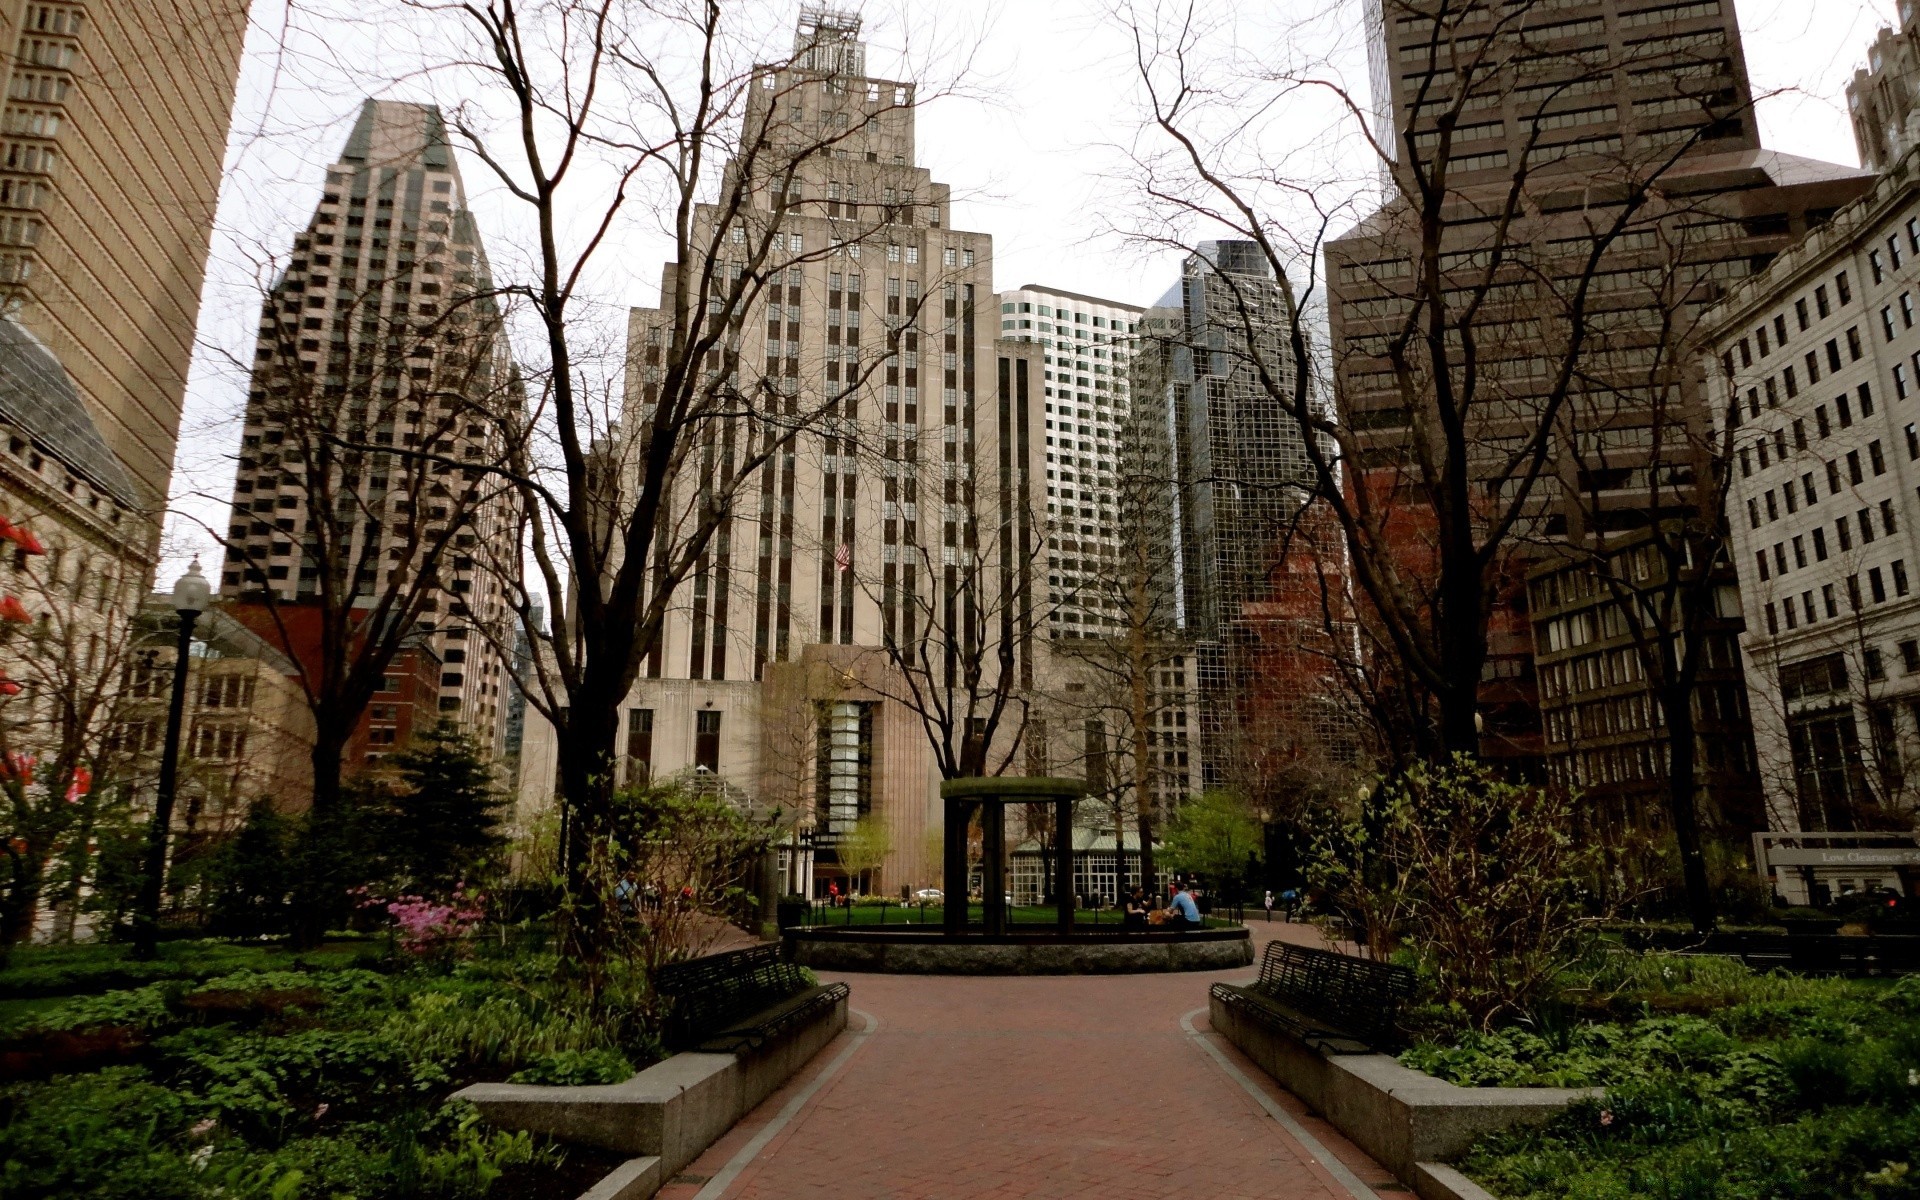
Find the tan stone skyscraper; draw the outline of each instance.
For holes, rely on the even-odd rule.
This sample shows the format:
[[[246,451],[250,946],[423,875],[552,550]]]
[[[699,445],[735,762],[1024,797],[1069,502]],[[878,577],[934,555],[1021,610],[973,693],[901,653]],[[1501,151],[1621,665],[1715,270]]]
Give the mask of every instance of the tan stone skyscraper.
[[[916,164],[913,85],[867,75],[857,15],[805,9],[790,62],[761,68],[745,117],[748,129],[787,126],[831,145],[799,163],[790,187],[777,178],[758,188],[753,216],[720,244],[745,246],[767,219],[780,221],[779,272],[739,329],[739,389],[772,397],[807,430],[761,474],[748,502],[736,504],[690,577],[630,698],[624,740],[629,777],[706,769],[806,817],[817,874],[797,859],[788,886],[896,887],[933,881],[927,836],[937,825],[938,755],[969,736],[968,691],[1007,672],[1027,681],[1043,632],[1029,568],[1045,541],[1041,346],[1000,341],[988,236],[950,228],[950,190]],[[672,296],[631,316],[626,430],[642,429],[659,395]],[[743,418],[698,432],[701,479],[728,480],[749,450],[779,433]],[[867,819],[884,824],[889,851],[877,862],[838,861],[841,838]],[[702,211],[703,232],[722,217]]]
[[[497,490],[484,500],[479,462],[496,460],[500,423],[517,409],[518,384],[502,335],[485,252],[466,206],[463,185],[437,108],[369,99],[325,183],[320,203],[265,303],[238,467],[221,590],[261,600],[270,592],[281,621],[252,620],[255,629],[288,628],[287,653],[310,663],[319,651],[321,600],[371,614],[416,576],[431,589],[418,618],[420,638],[374,698],[350,756],[382,754],[440,713],[459,719],[490,749],[499,749],[505,714],[502,608],[497,577],[475,565],[510,524]],[[412,681],[438,675],[437,705]],[[420,653],[439,659],[437,669],[416,660]]]
[[[167,491],[247,16],[247,0],[0,1],[0,45],[7,49],[3,156],[0,160],[0,281],[19,302],[15,317],[64,366],[106,446],[126,469],[134,494],[126,498],[154,517],[149,544]]]
[[[7,750],[36,753],[51,745],[78,745],[93,735],[61,720],[75,694],[98,698],[121,669],[115,652],[151,581],[187,376],[247,13],[247,0],[0,1],[0,354],[0,517],[23,531],[0,557],[0,595],[42,625],[32,653],[16,641],[0,670],[25,688],[0,717]]]

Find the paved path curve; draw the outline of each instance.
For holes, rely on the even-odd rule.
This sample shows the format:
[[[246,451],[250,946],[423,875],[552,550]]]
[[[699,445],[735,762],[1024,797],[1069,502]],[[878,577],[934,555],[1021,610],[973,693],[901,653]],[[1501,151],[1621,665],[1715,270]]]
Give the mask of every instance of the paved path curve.
[[[1407,1190],[1207,1029],[1204,1009],[1208,984],[1251,974],[1247,969],[1228,973],[1058,978],[979,978],[849,975],[854,1013],[847,1032],[662,1191],[662,1200],[914,1200],[951,1197],[1183,1197],[1195,1200],[1395,1200]],[[1257,943],[1275,934],[1302,938],[1302,927],[1254,925]]]

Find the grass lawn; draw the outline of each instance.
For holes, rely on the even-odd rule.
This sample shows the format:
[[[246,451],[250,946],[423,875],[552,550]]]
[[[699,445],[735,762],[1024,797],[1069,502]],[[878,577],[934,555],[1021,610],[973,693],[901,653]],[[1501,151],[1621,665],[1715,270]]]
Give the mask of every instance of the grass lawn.
[[[1539,1128],[1483,1138],[1461,1168],[1498,1196],[1528,1200],[1816,1200],[1917,1200],[1920,1196],[1920,978],[1855,980],[1754,972],[1729,958],[1619,955],[1584,988],[1567,995],[1568,1009],[1534,1025],[1414,1047],[1402,1061],[1457,1083],[1486,1086],[1603,1086],[1607,1092]]]
[[[134,963],[118,945],[27,949],[0,975],[0,1196],[81,1196],[139,1200],[219,1196],[242,1200],[437,1198],[468,1200],[579,1194],[617,1160],[483,1127],[470,1107],[446,1099],[467,1083],[491,1078],[547,1083],[613,1083],[661,1053],[630,986],[599,1011],[554,981],[552,959],[482,946],[464,961],[395,958],[378,939],[340,942],[298,957],[277,947],[208,941],[167,943],[157,964]]]

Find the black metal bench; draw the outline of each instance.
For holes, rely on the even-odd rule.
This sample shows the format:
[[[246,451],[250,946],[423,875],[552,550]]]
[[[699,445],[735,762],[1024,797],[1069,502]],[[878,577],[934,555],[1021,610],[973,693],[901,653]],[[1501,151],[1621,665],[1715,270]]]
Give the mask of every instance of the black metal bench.
[[[846,998],[850,991],[844,983],[816,986],[804,968],[782,960],[777,943],[693,959],[661,967],[655,973],[654,986],[662,1001],[663,1041],[669,1050],[697,1049],[712,1052],[730,1052],[755,1048],[792,1025],[799,1024]]]
[[[1416,985],[1413,972],[1403,967],[1275,941],[1267,944],[1255,983],[1247,987],[1215,983],[1211,993],[1230,1009],[1250,1020],[1301,1040],[1329,1054],[1361,1053],[1398,1044],[1397,1016],[1400,1004],[1412,996]]]

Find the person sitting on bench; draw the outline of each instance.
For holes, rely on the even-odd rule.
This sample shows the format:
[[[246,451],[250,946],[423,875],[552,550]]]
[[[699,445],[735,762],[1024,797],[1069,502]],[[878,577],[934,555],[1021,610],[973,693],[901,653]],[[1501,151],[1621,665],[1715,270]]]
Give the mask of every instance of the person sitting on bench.
[[[1167,919],[1164,927],[1173,931],[1191,931],[1203,928],[1203,922],[1196,903],[1190,891],[1191,885],[1183,882],[1179,888],[1166,911]]]

